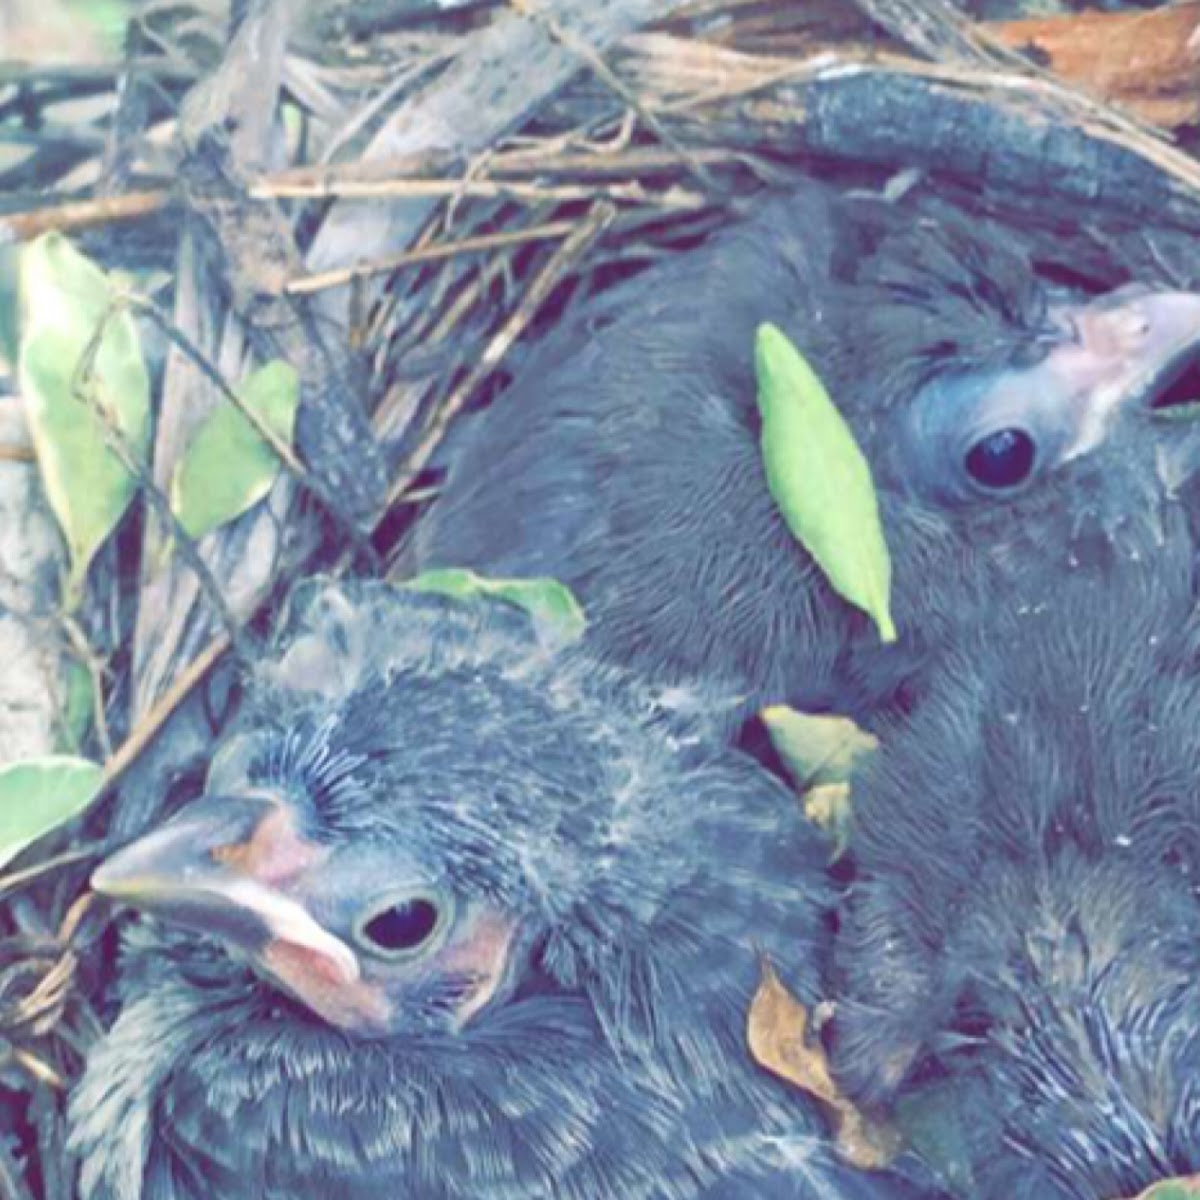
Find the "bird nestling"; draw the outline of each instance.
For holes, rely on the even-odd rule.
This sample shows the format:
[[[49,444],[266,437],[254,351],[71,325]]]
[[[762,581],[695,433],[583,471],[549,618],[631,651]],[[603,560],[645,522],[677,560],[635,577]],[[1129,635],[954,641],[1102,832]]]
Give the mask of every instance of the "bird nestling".
[[[838,1163],[806,1098],[753,1066],[745,1046],[745,1018],[762,950],[790,969],[788,986],[811,1000],[824,918],[823,847],[784,789],[749,759],[721,747],[700,725],[670,715],[637,683],[580,655],[542,650],[524,616],[500,603],[469,606],[371,584],[313,584],[283,650],[255,674],[241,727],[214,759],[205,795],[99,867],[93,886],[152,915],[130,929],[122,957],[122,1012],[92,1054],[71,1109],[83,1200],[289,1199],[470,1200],[911,1197],[917,1193],[883,1176],[858,1175]]]
[[[831,1039],[835,1072],[852,1096],[874,1112],[948,1086],[956,1097],[971,1179],[965,1193],[980,1200],[1110,1200],[1135,1196],[1161,1179],[1200,1171],[1200,938],[1200,838],[1200,675],[1196,668],[1198,622],[1192,610],[1190,545],[1184,543],[1148,572],[1127,572],[1102,590],[1073,581],[1046,607],[1013,617],[958,651],[933,695],[905,728],[896,730],[855,785],[857,878],[843,916],[836,956],[840,979]]]
[[[405,562],[410,569],[461,565],[499,576],[550,575],[572,587],[588,611],[593,649],[663,683],[703,677],[732,698],[730,722],[769,703],[836,708],[861,718],[913,702],[941,648],[980,622],[1001,602],[1017,605],[1051,594],[1064,574],[1081,568],[1101,577],[1121,558],[1151,555],[1185,514],[1176,493],[1193,475],[1198,438],[1151,418],[1157,409],[1200,396],[1200,295],[1131,286],[1100,297],[1070,296],[1039,278],[1027,257],[992,228],[869,197],[841,196],[811,183],[765,203],[753,219],[634,281],[548,338],[453,456],[443,493],[418,527]],[[894,565],[893,608],[900,644],[883,648],[870,621],[834,595],[785,527],[767,489],[760,454],[752,348],[762,322],[777,324],[812,363],[851,425],[873,469]]]

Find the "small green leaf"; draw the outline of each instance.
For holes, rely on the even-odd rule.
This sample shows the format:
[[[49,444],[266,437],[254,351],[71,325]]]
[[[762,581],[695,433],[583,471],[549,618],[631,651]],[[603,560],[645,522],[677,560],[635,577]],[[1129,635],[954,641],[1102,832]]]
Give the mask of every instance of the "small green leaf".
[[[1159,1182],[1140,1194],[1135,1200],[1196,1200],[1200,1195],[1200,1176],[1195,1175]]]
[[[237,405],[223,397],[206,422],[197,430],[174,474],[171,492],[172,510],[189,537],[196,539],[249,510],[269,492],[282,466],[276,453]],[[299,396],[298,376],[293,368],[279,359],[263,366],[247,377],[237,392],[242,401],[280,441],[291,447]]]
[[[854,768],[877,749],[878,740],[847,717],[828,714],[808,714],[783,705],[774,705],[763,709],[760,714],[772,743],[798,788],[803,790],[822,785],[850,782]]]
[[[107,413],[134,453],[144,458],[150,438],[150,385],[133,319],[128,312],[114,312],[115,291],[109,278],[59,234],[47,234],[25,247],[21,267],[23,326],[19,360],[20,384],[47,498],[66,538],[72,566],[65,590],[68,609],[78,602],[89,563],[126,510],[135,490],[135,480],[108,445],[104,421],[95,410],[98,405]],[[78,369],[102,322],[106,322],[104,338],[85,376]]]
[[[479,595],[494,597],[522,608],[529,613],[540,633],[555,645],[570,644],[582,636],[586,626],[586,617],[576,598],[566,586],[551,578],[511,579],[488,579],[466,569],[449,568],[426,571],[403,585],[408,588],[460,598],[468,598]]]
[[[849,847],[852,825],[851,783],[854,769],[876,750],[879,741],[849,718],[828,714],[807,714],[783,705],[764,708],[760,715],[772,743],[794,783],[807,817],[829,837],[833,845],[832,860],[840,859]]]
[[[94,715],[93,707],[94,701],[92,676],[86,665],[76,659],[68,659],[62,671],[62,701],[59,721],[61,732],[58,738],[60,749],[67,753],[77,752],[86,738]]]
[[[4,865],[37,839],[57,828],[85,810],[98,794],[103,784],[104,770],[99,764],[83,759],[66,756],[50,756],[0,766],[0,866]]]
[[[299,146],[304,135],[306,126],[306,119],[304,110],[299,106],[290,102],[284,102],[280,107],[280,113],[289,147],[294,146]]]
[[[786,336],[773,325],[765,324],[758,329],[755,358],[762,429],[762,453],[768,487],[790,531],[802,543],[838,593],[873,618],[885,643],[895,641],[896,633],[889,610],[891,563],[882,529],[870,469],[853,436],[814,372]]]

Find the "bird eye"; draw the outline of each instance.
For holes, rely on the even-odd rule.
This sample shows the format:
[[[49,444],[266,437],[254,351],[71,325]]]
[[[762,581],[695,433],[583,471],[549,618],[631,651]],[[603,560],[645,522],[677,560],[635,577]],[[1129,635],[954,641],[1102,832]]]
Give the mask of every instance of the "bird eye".
[[[1036,448],[1033,438],[1022,429],[1008,428],[990,434],[974,444],[967,453],[965,463],[967,472],[976,483],[990,490],[1000,491],[1013,489],[1024,483],[1032,473],[1036,457]]]
[[[406,895],[370,909],[358,923],[355,932],[359,941],[365,948],[378,955],[396,958],[412,955],[428,947],[444,926],[446,910],[436,899],[423,895]]]

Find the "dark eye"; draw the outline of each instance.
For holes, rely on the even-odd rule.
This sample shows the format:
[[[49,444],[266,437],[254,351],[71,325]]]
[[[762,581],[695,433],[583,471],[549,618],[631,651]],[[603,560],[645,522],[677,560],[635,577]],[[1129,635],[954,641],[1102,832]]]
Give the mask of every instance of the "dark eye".
[[[979,485],[994,490],[1005,490],[1017,487],[1029,478],[1035,462],[1036,448],[1033,439],[1023,430],[1010,428],[995,432],[975,443],[967,453],[965,464],[969,474]]]
[[[358,926],[359,939],[369,948],[380,954],[398,956],[419,950],[431,940],[442,925],[442,911],[434,900],[426,897],[406,897],[375,910]]]

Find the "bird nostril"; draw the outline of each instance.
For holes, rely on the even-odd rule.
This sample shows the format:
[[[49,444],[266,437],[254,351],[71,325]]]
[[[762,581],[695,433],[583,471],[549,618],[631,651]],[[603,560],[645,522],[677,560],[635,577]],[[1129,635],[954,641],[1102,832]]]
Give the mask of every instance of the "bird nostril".
[[[1128,306],[1085,314],[1080,323],[1082,344],[1089,350],[1102,356],[1115,358],[1136,351],[1137,347],[1153,334],[1153,326],[1148,314],[1139,307]]]

